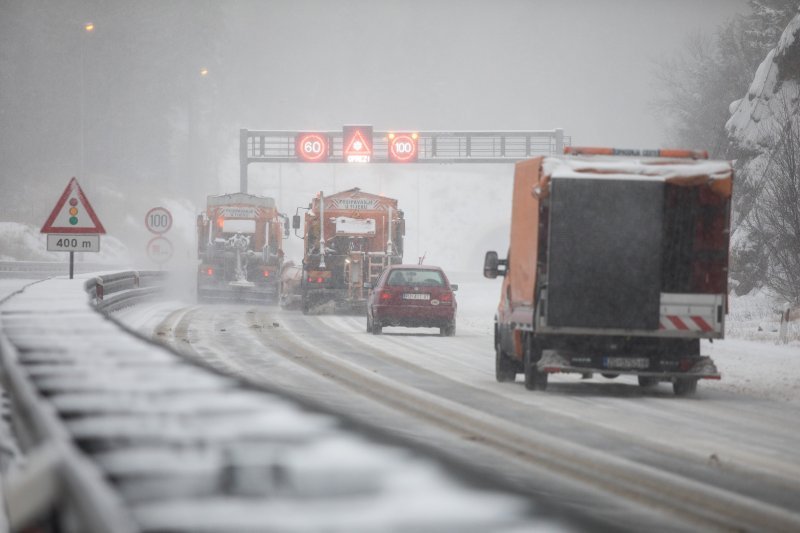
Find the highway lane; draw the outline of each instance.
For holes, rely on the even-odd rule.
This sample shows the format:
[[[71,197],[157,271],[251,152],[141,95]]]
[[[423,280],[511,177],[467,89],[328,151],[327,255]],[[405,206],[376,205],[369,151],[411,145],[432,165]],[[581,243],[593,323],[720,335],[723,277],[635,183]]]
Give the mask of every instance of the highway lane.
[[[771,530],[799,521],[794,505],[800,498],[800,456],[794,446],[800,436],[792,404],[766,400],[701,383],[697,397],[675,398],[668,383],[642,390],[630,378],[581,380],[571,375],[553,377],[547,392],[529,392],[520,383],[499,384],[494,381],[490,327],[467,309],[459,323],[459,334],[453,338],[438,337],[434,330],[387,328],[382,336],[367,335],[362,317],[322,315],[310,317],[272,307],[227,306],[191,306],[173,313],[160,326],[156,335],[195,357],[252,380],[278,386],[329,405],[356,418],[467,461],[503,477],[534,496],[598,518],[615,528],[634,528],[643,522],[665,529],[689,530],[698,525],[723,528],[748,519]],[[579,445],[578,454],[585,453],[565,476],[563,464],[522,460],[512,451],[486,445],[486,435],[451,426],[410,406],[416,396],[394,400],[390,387],[400,387],[454,407],[458,419],[459,410],[510,423],[515,428]],[[619,472],[593,462],[599,453],[599,463],[623,461],[626,474],[648,476],[651,471],[681,481],[663,492],[667,503],[658,508],[659,489],[603,483],[603,472],[617,476]],[[703,504],[684,500],[697,491],[726,495]],[[681,504],[695,509],[680,517]],[[731,512],[725,504],[735,504],[739,512]],[[659,484],[658,475],[647,482]]]

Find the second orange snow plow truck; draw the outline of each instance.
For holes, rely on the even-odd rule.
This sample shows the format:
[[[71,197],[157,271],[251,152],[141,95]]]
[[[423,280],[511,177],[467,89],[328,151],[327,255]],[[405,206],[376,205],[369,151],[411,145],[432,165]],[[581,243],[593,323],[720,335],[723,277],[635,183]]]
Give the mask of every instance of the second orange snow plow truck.
[[[402,263],[405,225],[402,211],[397,209],[397,200],[364,192],[357,187],[325,197],[322,192],[312,201],[305,215],[303,273],[300,287],[302,312],[307,313],[321,306],[333,304],[335,311],[350,311],[361,312],[365,310],[368,291],[363,283],[374,283],[387,265]],[[300,215],[294,215],[293,229],[300,229]]]
[[[278,212],[273,198],[240,193],[215,196],[207,196],[207,211],[198,215],[197,224],[199,268],[197,278],[197,293],[199,301],[218,300],[230,300],[254,303],[276,303],[279,295],[280,271],[283,262],[282,239],[289,234],[285,216]]]
[[[596,372],[610,378],[623,374],[637,375],[640,386],[650,386],[662,381],[671,382],[676,395],[694,394],[698,380],[721,378],[711,358],[700,355],[700,339],[723,338],[726,309],[730,211],[733,171],[729,162],[704,160],[705,152],[685,151],[629,151],[571,148],[565,157],[539,157],[515,164],[509,253],[506,259],[499,259],[496,251],[485,254],[484,276],[504,276],[495,325],[496,380],[513,381],[517,373],[523,373],[526,389],[545,389],[550,373],[577,372],[587,377]]]

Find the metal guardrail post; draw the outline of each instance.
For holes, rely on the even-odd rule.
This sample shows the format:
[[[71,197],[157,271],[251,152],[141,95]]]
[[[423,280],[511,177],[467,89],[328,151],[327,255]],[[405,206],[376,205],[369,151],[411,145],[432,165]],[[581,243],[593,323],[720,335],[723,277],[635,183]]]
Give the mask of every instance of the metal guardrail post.
[[[248,129],[240,129],[240,151],[239,155],[240,163],[240,192],[247,193],[248,185]]]
[[[564,151],[564,129],[555,129],[555,154],[562,154]]]
[[[781,319],[779,331],[779,335],[778,344],[788,344],[788,328],[790,309],[791,308],[789,303],[785,303],[782,311],[781,312]]]
[[[96,279],[95,288],[95,295],[98,301],[102,301],[104,296],[104,283],[102,277],[98,276]]]

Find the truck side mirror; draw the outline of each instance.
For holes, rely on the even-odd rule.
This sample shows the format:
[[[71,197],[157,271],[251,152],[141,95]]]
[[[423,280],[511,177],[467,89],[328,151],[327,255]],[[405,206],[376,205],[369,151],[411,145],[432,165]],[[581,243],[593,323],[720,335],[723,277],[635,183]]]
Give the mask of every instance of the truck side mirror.
[[[507,268],[500,269],[500,267],[504,267],[508,264],[506,260],[499,260],[497,252],[493,251],[487,251],[485,256],[484,265],[484,277],[491,279],[495,279],[498,275],[505,276]]]
[[[292,218],[292,228],[296,230],[301,228],[301,219],[300,215],[294,215]]]

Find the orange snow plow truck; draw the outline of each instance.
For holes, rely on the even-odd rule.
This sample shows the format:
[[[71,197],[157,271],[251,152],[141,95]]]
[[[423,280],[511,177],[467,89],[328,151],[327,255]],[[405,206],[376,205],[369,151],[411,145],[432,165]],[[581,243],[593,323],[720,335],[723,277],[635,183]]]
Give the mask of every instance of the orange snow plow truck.
[[[510,247],[506,260],[493,251],[485,253],[484,274],[486,278],[504,276],[494,329],[497,382],[513,381],[522,372],[526,389],[546,389],[549,373],[571,372],[590,377],[596,372],[610,379],[622,374],[636,375],[640,386],[653,386],[662,381],[671,382],[676,395],[694,394],[699,379],[721,379],[713,360],[700,354],[700,339],[723,338],[726,310],[730,212],[733,172],[730,162],[707,160],[706,152],[673,150],[640,151],[573,147],[562,157],[540,157],[516,163],[511,211]]]
[[[197,278],[197,301],[231,300],[258,304],[277,303],[279,296],[280,272],[283,261],[282,239],[288,236],[287,217],[279,213],[273,198],[240,193],[215,196],[207,196],[207,211],[197,216],[198,271]]]
[[[398,200],[368,193],[355,188],[324,197],[321,191],[308,207],[305,215],[304,240],[304,254],[300,287],[301,309],[303,313],[318,312],[326,306],[333,306],[334,312],[365,312],[368,289],[364,288],[365,283],[375,283],[380,274],[388,265],[402,263],[405,226],[403,211],[398,209]],[[293,229],[300,229],[300,215],[294,215]]]

